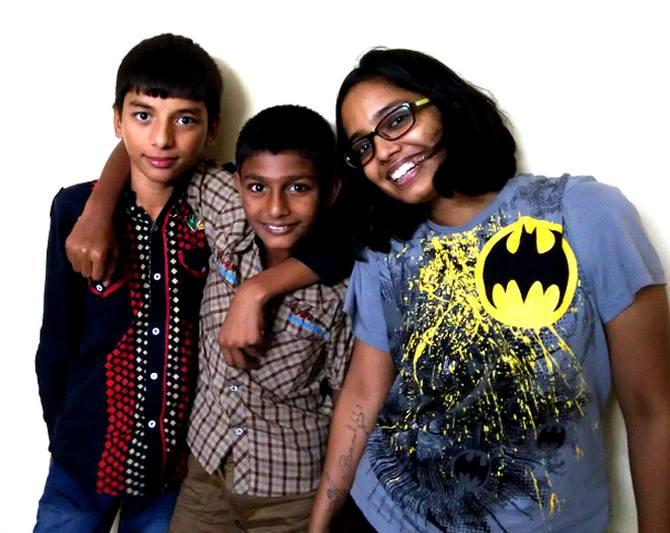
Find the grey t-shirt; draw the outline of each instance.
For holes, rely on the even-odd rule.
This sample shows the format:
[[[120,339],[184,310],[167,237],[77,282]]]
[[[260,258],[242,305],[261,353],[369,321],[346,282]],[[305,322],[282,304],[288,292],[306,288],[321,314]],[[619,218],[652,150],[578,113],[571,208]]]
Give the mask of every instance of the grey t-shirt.
[[[397,375],[357,472],[351,493],[370,522],[380,531],[520,532],[543,531],[602,531],[606,527],[608,498],[602,420],[611,380],[604,325],[632,303],[638,289],[665,281],[660,262],[642,228],[637,212],[618,190],[586,177],[549,178],[519,175],[510,181],[491,204],[462,227],[443,227],[430,222],[421,225],[410,242],[394,242],[390,253],[367,252],[366,260],[356,263],[349,287],[347,309],[352,318],[357,339],[391,354]]]

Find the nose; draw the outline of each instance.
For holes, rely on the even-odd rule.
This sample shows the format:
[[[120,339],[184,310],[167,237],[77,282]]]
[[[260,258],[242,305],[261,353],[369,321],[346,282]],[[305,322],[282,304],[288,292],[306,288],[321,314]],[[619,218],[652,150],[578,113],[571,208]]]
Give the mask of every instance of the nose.
[[[273,193],[270,196],[269,214],[274,218],[279,218],[288,215],[290,212],[289,204],[285,195],[283,191],[279,190],[271,192]]]
[[[171,147],[174,142],[174,138],[172,125],[169,120],[155,120],[152,131],[152,137],[151,141],[153,146],[163,149]]]
[[[373,142],[375,143],[375,152],[374,156],[381,161],[387,161],[396,153],[400,150],[400,144],[395,140],[389,140],[385,139],[379,135],[375,135]]]

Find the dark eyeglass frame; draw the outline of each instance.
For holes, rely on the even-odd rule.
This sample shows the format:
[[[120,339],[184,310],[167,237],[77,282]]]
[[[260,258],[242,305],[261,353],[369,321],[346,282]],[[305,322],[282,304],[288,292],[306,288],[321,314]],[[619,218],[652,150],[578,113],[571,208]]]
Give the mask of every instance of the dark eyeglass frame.
[[[374,136],[378,136],[386,140],[392,141],[400,138],[409,132],[416,123],[416,110],[432,102],[429,97],[423,97],[413,102],[403,102],[389,110],[379,121],[375,129],[366,135],[359,137],[352,141],[348,151],[344,155],[345,162],[351,167],[355,169],[360,169],[373,159],[375,152]],[[412,120],[410,124],[398,134],[390,134],[380,131],[385,121],[391,116],[395,114],[402,109],[407,109],[410,113]],[[367,154],[362,158],[358,157],[354,149],[354,145],[367,140],[371,147],[368,156]]]

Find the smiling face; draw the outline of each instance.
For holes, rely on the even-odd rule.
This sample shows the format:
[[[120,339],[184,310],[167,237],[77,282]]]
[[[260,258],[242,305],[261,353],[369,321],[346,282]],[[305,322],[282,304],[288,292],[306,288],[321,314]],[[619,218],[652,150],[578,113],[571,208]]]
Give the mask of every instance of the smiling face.
[[[246,159],[236,175],[237,183],[246,217],[256,234],[264,244],[266,266],[270,267],[287,258],[295,248],[311,232],[317,217],[320,199],[319,190],[319,180],[312,162],[299,154],[291,152],[275,154],[268,152],[261,152]]]
[[[446,152],[445,147],[438,147],[443,132],[441,115],[435,106],[428,105],[416,110],[416,122],[410,130],[399,138],[394,140],[387,140],[378,135],[373,137],[374,147],[374,157],[362,167],[366,177],[388,195],[404,203],[415,204],[430,202],[439,197],[433,186],[433,176],[444,159]],[[382,119],[399,104],[417,101],[425,95],[399,88],[383,80],[370,80],[354,85],[343,100],[341,111],[342,124],[351,143],[374,130]]]
[[[123,140],[130,159],[131,175],[131,183],[135,186],[162,188],[173,186],[174,181],[193,166],[198,160],[206,143],[211,142],[216,135],[216,124],[208,125],[207,111],[204,103],[182,98],[166,98],[154,97],[131,91],[126,94],[121,111],[116,109],[114,113],[114,124],[117,137]]]

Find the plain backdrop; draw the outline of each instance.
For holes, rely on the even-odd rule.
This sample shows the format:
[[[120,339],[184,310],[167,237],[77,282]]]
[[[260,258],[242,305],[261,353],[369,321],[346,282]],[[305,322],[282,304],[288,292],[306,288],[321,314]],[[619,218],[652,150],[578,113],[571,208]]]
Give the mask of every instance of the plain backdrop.
[[[2,194],[0,301],[1,353],[0,392],[0,532],[30,531],[49,462],[46,430],[42,420],[34,372],[34,358],[41,318],[45,252],[50,201],[61,186],[96,178],[107,155],[116,143],[111,124],[116,67],[126,52],[141,39],[163,32],[182,33],[200,43],[219,63],[226,79],[223,125],[216,156],[229,158],[240,123],[261,108],[278,103],[298,103],[313,107],[333,122],[335,97],[340,81],[364,51],[375,46],[416,48],[436,56],[472,82],[490,91],[510,118],[521,149],[521,169],[544,175],[588,174],[621,188],[637,207],[668,271],[670,242],[666,227],[670,111],[668,102],[670,33],[662,3],[642,0],[616,2],[580,1],[365,1],[189,1],[43,2],[6,0],[0,8],[0,30]],[[611,531],[635,532],[633,503],[621,423],[615,413],[612,436],[613,517]]]

